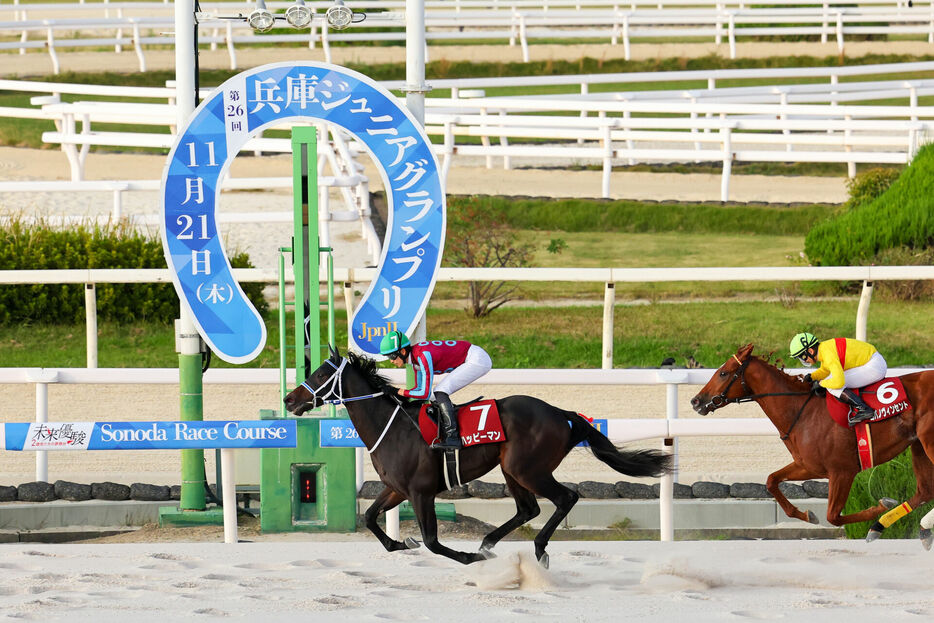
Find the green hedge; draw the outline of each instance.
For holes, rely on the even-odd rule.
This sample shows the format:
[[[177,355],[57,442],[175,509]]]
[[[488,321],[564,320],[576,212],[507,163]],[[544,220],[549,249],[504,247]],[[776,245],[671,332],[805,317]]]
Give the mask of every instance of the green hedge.
[[[109,268],[132,269],[166,268],[161,240],[138,232],[128,225],[81,225],[67,229],[50,228],[46,223],[27,223],[13,218],[0,227],[0,270],[24,270]],[[0,323],[81,323],[85,318],[84,284],[48,285],[0,285]],[[97,284],[98,318],[125,323],[141,320],[170,322],[178,316],[178,299],[172,284]],[[244,291],[262,314],[269,309],[262,296],[262,284],[243,284]],[[242,253],[231,257],[233,267],[252,267],[248,255]]]
[[[811,263],[817,265],[863,265],[874,261],[875,256],[885,250],[902,247],[919,250],[932,246],[934,242],[934,145],[928,145],[921,149],[912,162],[882,196],[814,226],[806,236],[805,251]]]
[[[470,204],[479,204],[502,215],[509,228],[572,232],[623,232],[630,233],[699,232],[786,235],[804,234],[834,210],[832,206],[816,204],[810,205],[773,206],[670,203],[653,203],[619,200],[529,198],[525,199],[497,196],[449,196],[448,205],[453,211]]]

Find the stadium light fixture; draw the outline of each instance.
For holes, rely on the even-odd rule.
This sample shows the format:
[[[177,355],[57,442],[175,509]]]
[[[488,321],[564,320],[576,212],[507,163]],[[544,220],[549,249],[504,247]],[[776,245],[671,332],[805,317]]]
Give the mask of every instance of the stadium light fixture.
[[[285,19],[293,28],[300,29],[308,27],[312,20],[312,13],[310,9],[306,7],[304,0],[297,0],[295,4],[291,6],[286,10]]]
[[[354,15],[351,9],[347,8],[344,4],[343,0],[336,0],[334,4],[326,12],[326,19],[329,26],[333,29],[338,30],[342,30],[350,26],[353,21]]]
[[[256,0],[256,9],[252,11],[248,18],[248,22],[251,28],[257,32],[266,32],[272,29],[275,22],[275,18],[271,12],[267,9],[264,0]]]

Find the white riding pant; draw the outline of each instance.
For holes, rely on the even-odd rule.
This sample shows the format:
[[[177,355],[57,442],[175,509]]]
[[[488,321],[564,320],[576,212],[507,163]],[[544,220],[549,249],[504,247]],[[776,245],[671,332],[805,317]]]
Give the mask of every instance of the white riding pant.
[[[877,352],[870,359],[866,364],[846,370],[844,374],[845,383],[843,387],[838,389],[827,389],[830,393],[839,398],[843,390],[847,388],[859,388],[876,382],[884,378],[887,372],[887,364],[882,355]],[[828,379],[833,378],[832,374]]]
[[[434,387],[433,392],[441,392],[450,395],[486,374],[492,368],[492,360],[486,351],[477,345],[471,345],[466,355],[465,362],[448,373]]]

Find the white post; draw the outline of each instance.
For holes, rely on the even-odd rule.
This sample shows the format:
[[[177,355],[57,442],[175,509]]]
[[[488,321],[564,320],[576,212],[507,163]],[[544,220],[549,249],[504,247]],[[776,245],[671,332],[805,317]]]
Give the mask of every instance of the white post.
[[[221,464],[222,493],[224,531],[224,543],[238,543],[237,509],[235,469],[235,448],[222,448],[220,452]]]
[[[873,281],[864,281],[862,290],[858,306],[855,333],[855,339],[862,341],[866,341],[867,337],[867,327],[868,311],[873,289]]]
[[[48,384],[58,382],[58,372],[41,369],[26,372],[26,381],[36,383],[36,423],[41,424],[48,422]],[[36,482],[48,482],[48,462],[47,451],[36,451]]]
[[[386,532],[389,537],[395,540],[400,540],[400,525],[399,508],[398,506],[385,513],[386,517]]]
[[[48,385],[44,382],[36,383],[36,424],[48,423]],[[48,460],[47,451],[36,451],[36,482],[48,482]]]
[[[728,201],[732,159],[731,132],[731,127],[721,127],[720,132],[722,140],[723,160],[721,187],[721,201]]]
[[[615,293],[615,283],[608,281],[605,285],[605,291],[603,317],[603,346],[602,369],[613,369],[614,346],[613,341],[614,317]]]
[[[98,363],[97,316],[96,301],[96,284],[87,282],[85,292],[86,318],[86,350],[87,368],[98,368]]]

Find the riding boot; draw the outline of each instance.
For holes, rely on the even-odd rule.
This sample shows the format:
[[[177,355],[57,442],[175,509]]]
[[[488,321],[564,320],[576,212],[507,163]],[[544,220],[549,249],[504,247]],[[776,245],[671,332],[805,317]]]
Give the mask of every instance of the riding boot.
[[[840,397],[847,403],[855,407],[856,412],[847,419],[850,426],[873,418],[876,414],[874,410],[866,404],[858,394],[854,390],[847,388],[842,391]]]
[[[443,438],[444,439],[431,445],[432,449],[459,449],[463,448],[459,433],[456,411],[448,395],[442,392],[434,392],[435,402],[438,408],[440,423],[440,427]]]

